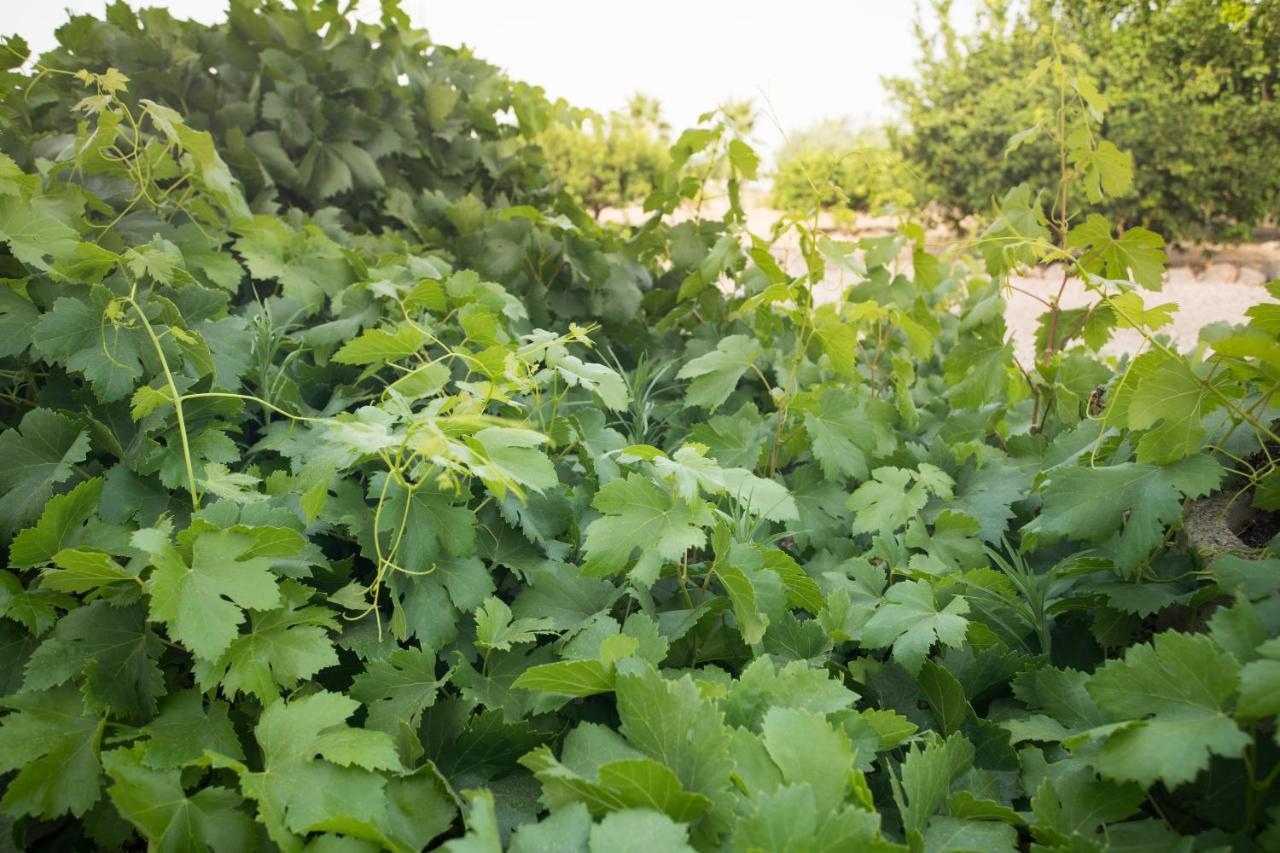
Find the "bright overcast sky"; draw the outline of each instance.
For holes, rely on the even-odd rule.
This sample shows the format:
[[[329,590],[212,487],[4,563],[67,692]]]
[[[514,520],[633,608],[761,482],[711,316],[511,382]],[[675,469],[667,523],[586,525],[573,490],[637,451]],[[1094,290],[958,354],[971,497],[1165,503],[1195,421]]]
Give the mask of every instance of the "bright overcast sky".
[[[512,76],[543,86],[549,95],[604,112],[620,107],[633,91],[658,97],[667,118],[677,129],[693,123],[697,115],[730,98],[754,97],[786,130],[797,130],[828,116],[848,116],[861,123],[892,116],[880,78],[908,74],[917,49],[911,29],[916,5],[910,0],[668,0],[621,2],[614,0],[405,0],[404,5],[417,25],[427,28],[438,43],[470,45],[480,56],[508,70]],[[50,2],[2,1],[8,8],[0,29],[24,35],[38,51],[53,46],[55,28],[66,18],[65,9],[101,14],[106,0],[54,0]],[[211,21],[222,19],[225,6],[218,0],[153,0],[145,5],[168,6],[176,16]],[[760,122],[760,140],[770,150],[782,139],[772,119]],[[961,27],[968,22],[974,0],[959,0],[953,14]],[[367,14],[376,15],[377,2],[363,2]]]

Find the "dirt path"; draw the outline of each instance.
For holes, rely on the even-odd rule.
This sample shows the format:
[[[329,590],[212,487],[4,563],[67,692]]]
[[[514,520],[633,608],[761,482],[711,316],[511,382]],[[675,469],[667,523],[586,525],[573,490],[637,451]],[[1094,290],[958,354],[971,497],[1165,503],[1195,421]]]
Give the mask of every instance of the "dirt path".
[[[1172,338],[1179,350],[1195,347],[1202,327],[1219,322],[1233,324],[1247,321],[1246,311],[1254,305],[1265,302],[1276,302],[1261,283],[1255,283],[1260,276],[1248,276],[1249,282],[1214,280],[1212,266],[1196,279],[1188,267],[1175,267],[1168,272],[1163,290],[1157,293],[1141,291],[1147,307],[1173,302],[1178,307],[1173,323],[1161,330]],[[1034,335],[1045,307],[1029,293],[1045,298],[1055,295],[1060,284],[1060,277],[1018,277],[1011,283],[1028,293],[1013,291],[1007,294],[1006,319],[1019,359],[1030,359],[1034,353]],[[1113,355],[1138,351],[1144,340],[1134,329],[1116,331],[1102,352]],[[1077,280],[1069,280],[1061,303],[1067,308],[1089,305],[1096,301]]]

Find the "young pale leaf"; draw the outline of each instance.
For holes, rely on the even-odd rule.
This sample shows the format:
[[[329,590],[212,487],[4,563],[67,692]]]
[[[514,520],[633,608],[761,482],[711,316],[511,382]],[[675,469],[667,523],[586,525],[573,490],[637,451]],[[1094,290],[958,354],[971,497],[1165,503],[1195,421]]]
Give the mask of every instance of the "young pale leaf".
[[[1131,228],[1118,237],[1113,237],[1111,224],[1099,214],[1092,213],[1080,224],[1071,229],[1068,236],[1068,245],[1073,248],[1086,250],[1079,262],[1089,271],[1106,278],[1127,280],[1130,274],[1137,283],[1150,290],[1160,290],[1166,257],[1163,250],[1165,243],[1159,235],[1140,227]]]
[[[334,354],[333,360],[342,364],[358,365],[381,364],[400,361],[418,353],[427,340],[427,334],[418,326],[405,322],[391,330],[381,329],[370,329],[348,342]]]
[[[707,541],[704,526],[711,521],[704,504],[686,501],[640,474],[630,474],[624,479],[615,479],[604,485],[593,500],[593,506],[606,515],[591,522],[586,531],[584,550],[586,557],[584,572],[590,576],[606,576],[627,571],[637,583],[647,586],[655,582],[663,565],[681,559],[688,549],[700,547]],[[641,555],[632,563],[632,556],[638,549]]]

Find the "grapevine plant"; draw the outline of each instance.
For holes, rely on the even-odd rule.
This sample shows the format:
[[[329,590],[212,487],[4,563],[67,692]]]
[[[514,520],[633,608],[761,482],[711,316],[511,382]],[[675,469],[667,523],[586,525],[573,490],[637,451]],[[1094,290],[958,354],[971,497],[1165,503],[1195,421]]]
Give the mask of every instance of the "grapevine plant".
[[[1133,165],[1099,130],[1108,103],[1069,44],[1058,46],[1038,71],[1058,94],[1029,134],[1046,134],[1061,151],[1057,186],[1013,188],[978,243],[930,253],[919,225],[856,241],[835,239],[800,217],[753,235],[739,197],[761,163],[730,117],[715,112],[677,138],[637,226],[597,224],[548,169],[535,141],[560,108],[466,52],[436,45],[388,0],[377,23],[358,23],[331,3],[231,0],[227,22],[209,27],[114,3],[104,19],[73,17],[41,58],[10,37],[0,105],[0,531],[9,557],[0,579],[0,825],[5,849],[450,851],[1267,849],[1280,846],[1276,713],[1280,708],[1280,565],[1270,514],[1280,508],[1275,392],[1280,381],[1280,308],[1259,305],[1241,327],[1209,327],[1189,354],[1160,336],[1174,309],[1156,302],[1165,258],[1159,236],[1075,211],[1128,189]],[[1011,271],[1054,262],[1097,296],[1090,308],[1063,308],[1057,283],[1048,292],[1034,361],[1015,359],[1002,314]],[[1117,327],[1138,329],[1145,344],[1132,359],[1098,354]],[[711,173],[727,176],[728,214],[703,217]]]

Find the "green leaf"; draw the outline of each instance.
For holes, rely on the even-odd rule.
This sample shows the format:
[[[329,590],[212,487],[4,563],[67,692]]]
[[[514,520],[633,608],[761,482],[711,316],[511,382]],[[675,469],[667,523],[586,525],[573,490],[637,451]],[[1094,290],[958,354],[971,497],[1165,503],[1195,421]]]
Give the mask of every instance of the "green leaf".
[[[242,760],[243,754],[236,731],[229,717],[230,706],[224,702],[212,699],[207,706],[199,690],[191,689],[169,695],[162,701],[159,714],[144,727],[143,731],[148,737],[142,761],[146,766],[162,770],[173,769],[200,761],[206,750]]]
[[[1166,528],[1181,517],[1183,499],[1202,496],[1216,488],[1223,474],[1219,464],[1209,456],[1193,456],[1165,466],[1127,462],[1112,466],[1091,468],[1068,466],[1050,471],[1042,484],[1043,507],[1039,516],[1024,527],[1024,535],[1035,537],[1029,541],[1049,543],[1065,538],[1101,543],[1111,540],[1118,564],[1125,568],[1134,566],[1162,541]]]
[[[135,573],[121,565],[107,553],[83,548],[59,550],[52,559],[57,569],[46,569],[42,574],[42,584],[44,588],[67,593],[88,593],[118,584],[135,583],[141,585],[141,581]]]
[[[623,734],[632,745],[672,769],[687,790],[713,797],[727,785],[734,766],[729,750],[729,730],[725,727],[722,713],[702,696],[692,679],[687,675],[678,680],[667,680],[650,667],[631,667],[625,672],[620,672],[616,681],[617,708]]]
[[[429,485],[420,487],[410,494],[399,484],[391,484],[387,489],[378,531],[386,544],[394,542],[403,523],[403,534],[399,536],[399,547],[395,554],[396,564],[414,571],[428,571],[445,556],[464,557],[475,554],[477,518],[468,506],[457,504],[453,495]],[[382,484],[380,475],[372,479],[369,491],[375,499],[381,492]],[[473,609],[474,603],[464,609]]]
[[[15,711],[0,720],[0,772],[18,771],[0,801],[0,811],[11,816],[31,815],[52,818],[69,812],[79,818],[99,799],[101,770],[98,754],[105,721],[84,711],[80,695],[74,687],[67,686],[37,693],[23,693],[0,699],[0,704]]]
[[[812,445],[811,450],[826,476],[833,479],[843,476],[865,481],[871,460],[891,454],[897,446],[892,429],[892,410],[874,401],[866,400],[843,388],[831,388],[823,391],[816,405],[804,408],[804,424]]]
[[[100,600],[68,612],[27,661],[24,690],[41,690],[57,686],[83,673],[85,680],[83,689],[87,705],[93,710],[107,711],[124,719],[145,719],[156,712],[156,699],[165,693],[163,674],[157,662],[163,647],[159,639],[146,627],[146,610],[140,603],[118,608]]]
[[[26,568],[48,563],[54,559],[54,555],[65,548],[74,547],[80,540],[83,526],[97,511],[104,481],[100,478],[93,478],[79,484],[67,493],[55,496],[47,502],[36,525],[18,533],[10,545],[9,561],[12,566]]]
[[[823,352],[827,357],[833,370],[846,379],[857,382],[860,378],[857,368],[858,339],[856,330],[853,326],[844,322],[830,305],[822,305],[815,311],[814,331]]]
[[[903,581],[889,587],[882,603],[864,626],[861,635],[861,643],[874,649],[892,646],[894,658],[912,673],[919,672],[930,649],[936,641],[954,648],[962,647],[969,623],[964,617],[969,611],[968,601],[961,597],[954,597],[940,609],[936,605],[934,590],[926,581]]]
[[[1242,719],[1261,719],[1280,713],[1280,642],[1273,638],[1262,644],[1257,649],[1260,659],[1249,662],[1239,671],[1239,698],[1235,714]]]
[[[333,360],[342,364],[358,365],[383,364],[400,361],[413,356],[419,352],[427,340],[427,336],[418,326],[405,322],[396,326],[394,330],[370,329],[343,345],[333,356]]]
[[[592,828],[590,835],[590,850],[614,853],[650,853],[657,850],[668,851],[672,853],[693,853],[694,849],[688,843],[688,830],[683,824],[677,823],[662,813],[648,809],[639,808],[611,813]]]
[[[1207,432],[1203,422],[1206,415],[1216,404],[1212,385],[1199,378],[1183,358],[1162,355],[1157,363],[1145,362],[1140,373],[1136,362],[1131,376],[1135,386],[1127,403],[1129,428],[1150,431],[1138,441],[1137,458],[1138,463],[1166,463],[1197,453]]]
[[[613,691],[614,687],[614,673],[611,667],[597,660],[568,660],[528,667],[514,682],[512,687],[567,696],[581,697]]]
[[[731,335],[721,339],[715,350],[687,362],[676,375],[678,379],[692,379],[686,393],[685,402],[686,406],[698,406],[714,411],[725,402],[735,389],[740,378],[762,354],[762,349],[754,338],[743,335]]]
[[[1082,171],[1081,178],[1085,186],[1087,196],[1091,203],[1098,204],[1105,197],[1113,198],[1125,194],[1133,182],[1133,158],[1131,154],[1121,150],[1109,140],[1101,140],[1095,148],[1087,145],[1079,147],[1071,153],[1072,162]]]
[[[739,139],[732,139],[728,146],[728,155],[733,168],[744,180],[755,180],[760,163],[760,157],[748,144]]]
[[[448,853],[502,853],[503,849],[495,814],[495,804],[493,794],[487,789],[463,791],[470,803],[470,809],[466,818],[467,834],[461,838],[450,840],[441,848]]]
[[[40,199],[26,199],[5,195],[0,198],[0,240],[7,242],[14,257],[32,267],[49,273],[58,261],[70,260],[79,241],[77,231],[62,220],[57,206]]]
[[[414,648],[401,648],[391,652],[385,660],[369,660],[366,669],[354,678],[350,691],[351,697],[363,703],[369,710],[367,727],[395,734],[403,722],[416,729],[424,710],[434,704],[442,682],[436,676],[436,656],[428,651]]]
[[[588,576],[605,576],[627,571],[637,583],[647,586],[655,582],[663,565],[680,560],[688,549],[700,547],[707,541],[702,525],[709,523],[709,514],[700,502],[689,503],[637,473],[605,483],[591,504],[605,514],[587,527],[583,548],[586,556],[584,571]],[[632,562],[632,555],[638,549],[641,555]]]
[[[986,820],[967,820],[944,816],[937,816],[931,819],[923,839],[925,849],[931,851],[989,851],[993,853],[1004,851],[1011,853],[1018,850],[1018,834],[1015,828],[1004,823]]]
[[[1211,754],[1237,758],[1249,743],[1249,736],[1238,728],[1226,707],[1235,692],[1239,665],[1234,658],[1218,649],[1208,636],[1166,632],[1156,635],[1151,644],[1130,647],[1123,661],[1110,661],[1090,678],[1086,688],[1100,707],[1122,720],[1134,720],[1106,735],[1098,754],[1098,767],[1105,776],[1149,786],[1158,780],[1171,788],[1189,781],[1208,766]]]
[[[850,495],[845,506],[854,512],[853,532],[860,533],[890,532],[905,525],[927,504],[930,493],[950,498],[953,482],[947,474],[927,463],[921,463],[917,471],[891,467],[877,468],[872,473],[873,479],[862,484]]]
[[[239,627],[245,620],[244,610],[271,610],[282,604],[277,583],[271,570],[273,557],[294,555],[301,549],[301,539],[277,538],[272,528],[237,528],[202,532],[193,539],[189,561],[161,536],[134,534],[134,545],[149,554],[154,569],[148,581],[151,596],[150,615],[153,620],[165,622],[172,638],[184,644],[200,657],[213,661],[226,650],[239,633]]]
[[[774,521],[791,521],[799,517],[796,505],[785,486],[775,481],[756,476],[751,471],[741,468],[726,468],[705,457],[706,447],[694,444],[686,444],[669,457],[658,452],[652,460],[653,466],[659,477],[672,483],[684,499],[694,502],[699,489],[712,494],[726,494],[752,514]]]
[[[553,620],[545,618],[522,618],[513,620],[510,608],[501,599],[491,596],[476,611],[476,645],[488,649],[510,650],[515,645],[536,642],[539,634],[554,633],[555,629]]]
[[[913,744],[902,763],[899,783],[895,787],[894,796],[902,813],[904,827],[910,835],[923,832],[934,814],[945,802],[950,791],[952,782],[972,765],[975,755],[974,745],[963,736],[955,735],[944,740],[935,740],[922,747]]]
[[[1072,228],[1068,235],[1068,247],[1086,250],[1079,261],[1088,271],[1107,278],[1125,280],[1131,275],[1134,281],[1150,290],[1160,290],[1166,257],[1163,250],[1165,243],[1159,235],[1140,227],[1131,228],[1118,237],[1113,237],[1110,223],[1098,213],[1088,214],[1086,221]]]
[[[752,578],[743,569],[733,565],[725,565],[717,564],[714,571],[728,595],[731,602],[738,629],[743,641],[749,645],[753,645],[761,641],[769,622],[769,617],[761,612]]]
[[[249,630],[235,637],[224,653],[214,661],[197,661],[196,680],[204,690],[211,690],[220,683],[226,696],[233,698],[242,692],[252,694],[265,704],[276,700],[284,690],[291,690],[304,680],[339,661],[327,631],[338,629],[337,620],[332,610],[317,606],[304,606],[310,595],[309,588],[285,583],[281,588],[285,607],[275,610],[251,613]]]
[[[475,433],[468,442],[479,458],[471,462],[471,469],[502,499],[509,487],[518,495],[522,494],[521,486],[539,492],[553,488],[560,483],[552,461],[539,448],[549,440],[546,436],[531,430],[506,427],[488,427]]]
[[[144,331],[129,320],[113,316],[112,297],[103,287],[93,287],[88,300],[66,297],[57,298],[52,309],[41,316],[33,331],[34,346],[46,359],[66,366],[68,370],[83,375],[92,385],[96,396],[105,403],[127,398],[143,376],[143,359],[153,360],[151,345]]]
[[[734,839],[749,839],[753,848],[764,850],[819,850],[824,851],[869,850],[884,851],[902,849],[891,845],[879,835],[879,815],[867,809],[851,806],[832,812],[819,812],[813,790],[809,785],[788,785],[766,792],[753,792],[750,813],[739,815],[734,831]]]
[[[272,840],[285,849],[301,849],[298,837],[327,828],[354,830],[364,836],[387,821],[386,778],[375,771],[402,768],[392,737],[382,732],[349,727],[345,722],[360,707],[355,700],[335,693],[321,691],[290,701],[274,702],[264,709],[253,733],[262,752],[262,771],[252,771],[237,762],[221,761],[239,774],[242,794],[258,803],[258,815]]]
[[[844,729],[831,726],[823,715],[798,709],[774,707],[767,712],[762,721],[761,734],[765,748],[788,784],[808,784],[813,791],[816,804],[821,813],[835,811],[844,801],[848,790],[855,756],[853,747]]]
[[[37,408],[25,413],[17,429],[9,429],[0,434],[0,533],[6,535],[36,519],[58,485],[69,479],[74,474],[74,467],[85,459],[89,451],[89,436],[75,421],[52,411]]]
[[[549,348],[546,357],[547,365],[554,368],[568,385],[581,387],[596,394],[607,408],[616,411],[625,410],[630,402],[630,394],[622,377],[615,371],[605,365],[585,362],[575,356],[568,354],[563,347],[557,345]]]
[[[390,384],[387,388],[412,400],[434,395],[444,388],[452,376],[447,364],[442,361],[434,361],[411,371]]]
[[[712,805],[707,797],[687,792],[670,768],[650,759],[638,758],[604,761],[595,769],[595,779],[590,779],[556,760],[550,749],[542,746],[522,758],[520,763],[533,772],[542,785],[544,797],[556,811],[568,804],[582,802],[595,816],[633,807],[651,807],[678,821],[694,821]],[[571,747],[567,742],[565,750],[567,756]]]
[[[943,734],[948,735],[956,733],[973,712],[966,697],[964,689],[957,678],[946,669],[930,660],[925,660],[918,676],[921,692],[931,711],[941,725]]]
[[[182,785],[180,772],[176,770],[156,770],[145,766],[136,751],[117,749],[102,755],[103,765],[112,781],[107,790],[113,804],[122,817],[131,823],[148,842],[151,849],[181,851],[213,850],[217,853],[233,853],[251,846],[253,839],[252,821],[239,807],[243,799],[235,791],[215,786],[204,787],[189,798]]]

